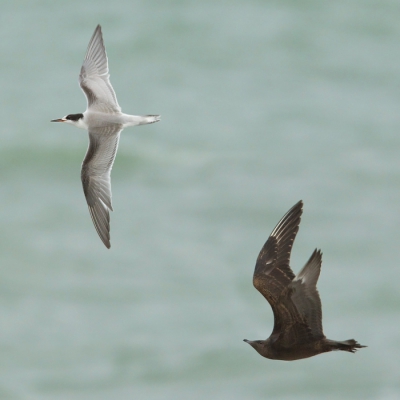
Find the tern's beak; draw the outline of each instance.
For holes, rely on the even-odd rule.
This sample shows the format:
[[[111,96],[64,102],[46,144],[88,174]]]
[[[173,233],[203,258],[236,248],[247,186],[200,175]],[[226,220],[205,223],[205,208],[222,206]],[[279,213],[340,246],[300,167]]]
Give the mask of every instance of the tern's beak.
[[[52,120],[49,122],[64,122],[67,120],[65,118],[62,118],[58,119]]]

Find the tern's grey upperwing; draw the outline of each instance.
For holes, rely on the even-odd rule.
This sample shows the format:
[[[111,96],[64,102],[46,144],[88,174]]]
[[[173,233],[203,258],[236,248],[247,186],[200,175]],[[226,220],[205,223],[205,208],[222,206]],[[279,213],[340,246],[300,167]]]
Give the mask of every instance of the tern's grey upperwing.
[[[121,109],[117,101],[116,95],[109,79],[109,74],[108,61],[102,35],[101,26],[98,24],[89,43],[86,54],[79,77],[79,83],[87,98],[88,104],[88,109],[97,110],[103,112],[120,113]]]

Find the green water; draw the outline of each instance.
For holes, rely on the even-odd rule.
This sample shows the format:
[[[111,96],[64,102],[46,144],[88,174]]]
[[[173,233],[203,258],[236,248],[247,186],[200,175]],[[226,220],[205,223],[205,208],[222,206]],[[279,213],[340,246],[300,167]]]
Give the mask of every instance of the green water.
[[[66,2],[44,1],[0,2],[1,173],[0,244],[0,399],[67,400],[143,399],[147,400],[228,399],[400,399],[399,201],[400,197],[400,3],[395,1],[279,1],[243,0],[221,1],[70,1]],[[252,274],[257,254],[280,217],[301,198],[305,203],[301,227],[293,249],[292,266],[296,273],[317,246],[325,254],[318,288],[322,297],[325,335],[338,340],[354,338],[369,347],[354,355],[340,352],[289,363],[264,359],[241,340],[267,338],[274,323],[269,305],[252,286]],[[114,211],[111,216],[111,251],[102,246],[90,219],[80,182],[80,168],[87,146],[87,133],[49,120],[85,110],[86,102],[77,82],[86,47],[97,23],[101,23],[110,62],[111,80],[124,113],[162,115],[161,123],[124,130],[112,175]]]

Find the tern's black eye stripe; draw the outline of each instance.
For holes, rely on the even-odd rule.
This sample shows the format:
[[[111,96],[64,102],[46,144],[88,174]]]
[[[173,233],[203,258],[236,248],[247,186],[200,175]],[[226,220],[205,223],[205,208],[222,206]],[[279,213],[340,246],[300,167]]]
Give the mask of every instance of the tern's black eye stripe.
[[[67,121],[68,120],[77,121],[82,118],[83,118],[83,114],[81,113],[77,114],[70,114],[66,116]]]

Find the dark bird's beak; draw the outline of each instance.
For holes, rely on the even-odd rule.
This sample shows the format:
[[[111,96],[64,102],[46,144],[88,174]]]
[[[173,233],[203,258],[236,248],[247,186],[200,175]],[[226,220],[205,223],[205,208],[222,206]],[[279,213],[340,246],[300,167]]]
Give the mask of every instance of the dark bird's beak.
[[[249,340],[245,339],[243,341],[247,343],[249,343]]]
[[[59,118],[61,119],[56,119],[49,121],[52,122],[64,122],[67,120],[64,118]]]

